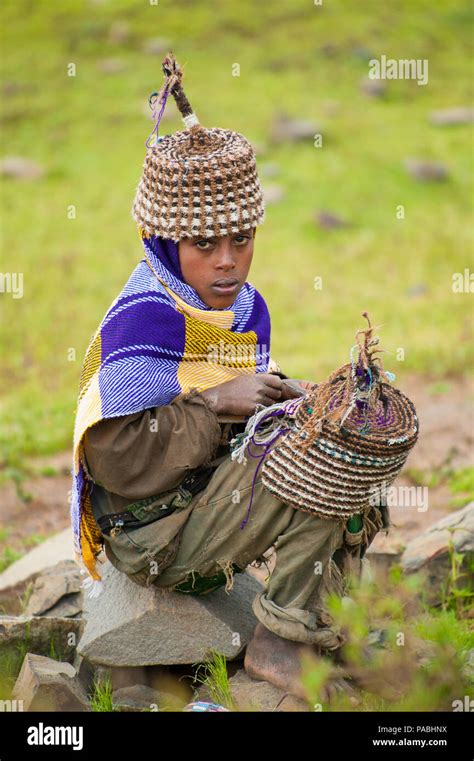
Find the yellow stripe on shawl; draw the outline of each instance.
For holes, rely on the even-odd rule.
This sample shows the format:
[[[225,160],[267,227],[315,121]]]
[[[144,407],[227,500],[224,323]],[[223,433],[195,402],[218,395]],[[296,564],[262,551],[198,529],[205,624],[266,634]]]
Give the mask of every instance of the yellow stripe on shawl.
[[[175,301],[183,313],[199,321],[208,323],[213,326],[226,329],[230,329],[233,323],[235,315],[231,310],[205,310],[194,307],[186,303],[179,295],[175,293],[160,279],[160,281],[170,295]]]
[[[185,345],[183,357],[178,367],[177,378],[184,394],[192,388],[196,388],[200,391],[230,380],[239,375],[256,373],[256,360],[257,336],[255,332],[237,333],[230,330],[235,317],[231,310],[205,310],[194,307],[188,304],[161,281],[185,318]]]
[[[87,350],[80,382],[79,396],[74,433],[74,467],[76,475],[79,471],[80,463],[82,440],[85,433],[90,427],[102,419],[102,407],[99,384],[99,372],[101,361],[101,336],[99,330],[93,338]],[[80,516],[80,539],[82,560],[94,580],[99,580],[101,578],[96,569],[96,557],[101,550],[101,536],[93,514],[89,491],[89,485],[85,483]]]
[[[78,403],[74,435],[74,451],[76,470],[78,470],[78,460],[80,447],[82,439],[87,429],[102,419],[102,404],[100,395],[99,380],[99,372],[97,372],[90,380],[87,390],[82,396]]]
[[[101,544],[101,535],[93,514],[91,501],[90,498],[89,485],[86,483],[83,506],[80,523],[82,560],[94,580],[100,580],[101,576],[96,570],[96,557],[102,549]]]
[[[255,353],[256,349],[257,336],[255,332],[237,333],[203,322],[185,314],[185,344],[183,358],[178,367],[177,378],[184,393],[195,387],[200,391],[231,380],[239,375],[255,373],[256,365]]]

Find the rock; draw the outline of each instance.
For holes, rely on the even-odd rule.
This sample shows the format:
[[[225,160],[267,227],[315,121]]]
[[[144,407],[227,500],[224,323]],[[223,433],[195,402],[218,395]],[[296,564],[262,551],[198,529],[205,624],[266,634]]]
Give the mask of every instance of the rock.
[[[370,561],[370,566],[375,578],[386,578],[392,566],[400,562],[401,552],[394,550],[381,549],[371,546],[366,553],[365,558]]]
[[[27,653],[13,691],[13,698],[22,700],[25,711],[69,712],[74,711],[84,712],[91,710],[86,693],[76,676],[76,671],[70,663],[61,662],[39,655]]]
[[[29,581],[35,576],[63,560],[74,560],[74,549],[71,529],[67,528],[43,542],[10,566],[0,575],[0,592]]]
[[[305,712],[309,711],[306,701],[289,694],[267,682],[255,680],[250,677],[243,670],[228,680],[232,696],[235,702],[236,710],[242,711],[281,712]]]
[[[123,688],[114,691],[112,697],[114,707],[118,710],[127,712],[149,710],[147,711],[166,710],[170,710],[181,711],[185,703],[177,701],[176,697],[172,694],[161,692],[143,684],[139,684],[132,686]]]
[[[474,108],[464,107],[454,107],[456,108],[451,108],[434,111],[429,115],[429,121],[436,126],[448,126],[466,124],[472,123],[474,120]]]
[[[338,47],[335,43],[327,42],[322,45],[319,50],[322,55],[326,57],[333,57],[337,55],[339,51]]]
[[[374,52],[365,47],[361,45],[357,45],[351,48],[351,52],[352,56],[362,61],[369,61],[375,57]]]
[[[269,59],[265,60],[262,65],[264,69],[274,72],[282,72],[288,69],[291,65],[289,60],[285,57],[278,57],[280,58]]]
[[[76,676],[83,686],[87,693],[90,693],[92,689],[95,676],[96,668],[76,652],[71,660],[71,662],[76,672]]]
[[[107,58],[99,61],[97,65],[99,70],[103,73],[108,75],[112,75],[120,73],[126,68],[124,63],[121,59],[115,58]]]
[[[0,616],[0,637],[2,654],[10,653],[13,657],[26,646],[30,652],[42,655],[50,655],[53,651],[60,656],[62,660],[72,660],[74,656],[74,651],[81,634],[82,626],[82,621],[78,619],[42,617],[36,616]]]
[[[369,79],[368,77],[364,77],[360,83],[360,90],[366,95],[370,97],[376,98],[380,98],[384,97],[387,91],[387,87],[386,82],[379,79]]]
[[[169,40],[164,38],[150,38],[152,39],[145,40],[142,47],[143,52],[154,55],[161,55],[168,52],[172,46]]]
[[[472,682],[474,681],[474,647],[467,652],[464,663],[462,668],[462,672],[463,676],[467,681]]]
[[[467,569],[474,554],[474,501],[462,509],[452,513],[434,524],[426,531],[409,542],[401,558],[401,566],[406,573],[425,572],[427,579],[427,585],[424,591],[427,599],[432,604],[442,603],[443,591],[450,577],[451,563],[449,545],[451,541],[455,552],[464,555],[461,571],[467,574],[459,580],[460,586],[473,585],[472,576],[468,575]]]
[[[418,180],[427,181],[443,181],[447,179],[449,175],[447,168],[439,162],[427,160],[422,160],[414,158],[407,158],[404,162],[405,167],[411,176]]]
[[[323,133],[319,126],[312,122],[307,120],[293,119],[284,114],[281,114],[275,118],[272,127],[272,139],[276,142],[295,141],[305,141],[313,143],[316,134]]]
[[[130,35],[129,30],[129,23],[121,21],[117,21],[112,24],[109,31],[109,41],[113,44],[117,44],[119,45],[124,43],[128,40]]]
[[[257,622],[252,610],[252,600],[263,587],[247,573],[235,574],[234,587],[229,595],[222,588],[208,595],[198,596],[186,595],[152,586],[146,587],[136,584],[108,563],[103,566],[104,590],[98,598],[86,598],[85,609],[86,624],[83,635],[78,645],[78,652],[93,663],[109,666],[133,666],[203,662],[213,649],[223,654],[229,660],[237,658],[243,651],[253,632]]]
[[[274,185],[268,185],[264,187],[264,199],[266,204],[269,205],[281,202],[285,196],[285,190],[281,186],[273,184]]]
[[[239,670],[229,681],[230,690],[235,705],[234,710],[238,711],[281,712],[295,712],[310,711],[305,701],[287,693],[271,684],[265,681],[255,680],[248,676],[244,670]]]
[[[47,611],[44,614],[45,617],[60,618],[69,618],[80,619],[82,615],[83,599],[82,593],[81,593],[64,596],[60,601]]]
[[[381,629],[372,629],[367,636],[367,646],[375,650],[378,648],[387,648],[387,630]]]
[[[0,175],[18,180],[37,180],[44,176],[44,170],[42,166],[36,162],[22,157],[14,156],[9,156],[0,161]]]
[[[61,613],[68,612],[71,616],[81,612],[82,606],[81,576],[79,566],[73,560],[63,560],[52,567],[44,570],[34,581],[32,592],[24,611],[24,615],[45,615],[50,609],[54,609],[53,615],[61,617]],[[65,596],[69,597],[61,607],[56,604]]]
[[[417,283],[406,290],[406,295],[410,298],[416,298],[422,296],[426,294],[428,290],[426,283]]]
[[[13,80],[5,80],[1,87],[1,91],[4,96],[8,97],[16,95],[25,89],[25,85]]]
[[[150,686],[146,667],[142,666],[136,667],[102,667],[104,666],[95,667],[91,664],[94,669],[94,679],[99,680],[110,680],[113,690],[120,690],[130,688],[138,684]]]
[[[322,229],[329,230],[339,229],[347,226],[347,222],[342,219],[341,217],[334,213],[322,210],[317,212],[315,218],[316,222]]]

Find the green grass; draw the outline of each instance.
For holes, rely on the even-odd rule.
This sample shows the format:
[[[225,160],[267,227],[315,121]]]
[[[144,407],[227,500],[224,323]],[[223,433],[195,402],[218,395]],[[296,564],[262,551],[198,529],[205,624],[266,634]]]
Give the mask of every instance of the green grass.
[[[22,556],[23,553],[16,550],[10,547],[6,547],[0,555],[0,573],[7,569],[11,565]]]
[[[112,699],[113,688],[109,674],[105,678],[94,678],[90,698],[90,703],[92,711],[97,712],[110,712],[114,711],[114,707]]]
[[[198,669],[195,675],[194,681],[203,685],[208,689],[212,701],[231,710],[235,708],[234,701],[231,694],[225,656],[217,652],[213,652],[211,656],[203,663],[199,665]]]
[[[186,91],[203,124],[237,129],[263,148],[257,164],[277,163],[281,173],[273,180],[287,190],[284,202],[268,207],[267,219],[257,234],[254,261],[249,278],[267,298],[273,321],[272,354],[290,376],[319,379],[346,360],[357,328],[365,326],[360,313],[366,308],[381,332],[387,367],[400,376],[406,371],[425,371],[434,379],[472,367],[470,295],[451,292],[451,275],[472,266],[472,145],[469,127],[437,128],[427,122],[431,109],[469,104],[472,7],[466,0],[448,0],[437,5],[425,0],[402,0],[387,6],[375,0],[357,4],[339,0],[317,7],[307,0],[276,0],[272,3],[161,1],[157,6],[126,0],[95,4],[81,0],[5,0],[1,11],[2,79],[8,86],[1,112],[3,143],[9,154],[24,156],[43,164],[46,176],[34,182],[3,181],[1,190],[3,271],[24,272],[24,298],[3,297],[1,337],[3,356],[0,444],[5,462],[21,467],[24,456],[51,453],[70,446],[81,360],[94,329],[142,254],[130,210],[144,155],[144,140],[153,126],[143,112],[149,94],[162,84],[160,57],[141,52],[144,39],[165,36],[185,69]],[[368,69],[369,57],[428,58],[430,83],[423,87],[412,81],[389,81],[385,99],[369,99],[358,86]],[[273,117],[280,109],[322,125],[324,144],[272,144],[269,137]],[[408,155],[430,158],[446,163],[451,175],[446,183],[420,183],[411,178],[401,164]],[[318,209],[336,210],[351,226],[334,232],[317,229],[312,218]],[[129,37],[120,47],[110,42],[110,25],[118,21],[128,24]],[[123,73],[107,76],[98,69],[100,60],[117,56],[124,64]],[[176,119],[162,123],[162,135],[183,127]],[[77,65],[76,77],[65,76],[68,63]],[[231,77],[233,62],[241,64],[241,77]],[[405,220],[395,219],[397,205],[405,206]],[[315,276],[323,277],[323,290],[313,289]],[[76,207],[76,219],[67,219],[69,205]],[[420,283],[426,288],[417,296],[409,292]],[[396,349],[404,348],[405,361],[397,361]],[[333,45],[332,56],[324,52],[324,45]]]
[[[22,666],[25,657],[30,650],[30,626],[28,622],[25,627],[25,637],[23,641],[13,646],[3,647],[0,653],[0,699],[10,699],[13,688]]]
[[[24,555],[26,551],[35,547],[47,539],[48,536],[33,534],[23,538],[21,540],[24,550],[22,551],[10,546],[5,547],[0,553],[0,573],[5,570]],[[0,541],[6,541],[9,535],[9,529],[2,530],[0,532]]]
[[[328,606],[336,625],[342,628],[347,638],[343,648],[346,670],[354,677],[359,690],[360,704],[353,706],[346,695],[341,695],[332,704],[324,700],[322,689],[331,680],[331,665],[328,660],[305,659],[303,682],[310,710],[337,711],[441,711],[452,710],[452,701],[470,692],[469,677],[463,670],[469,653],[474,646],[474,635],[466,607],[454,606],[450,609],[428,607],[422,603],[420,594],[426,581],[420,576],[404,576],[398,567],[392,571],[383,585],[379,582],[357,584],[351,591],[352,605],[344,605],[338,597],[329,597]],[[367,651],[367,639],[370,633],[379,630],[383,632],[383,641]]]
[[[462,469],[461,469],[454,473],[450,481],[450,488],[455,493],[467,492],[474,496],[474,467],[467,467]]]
[[[406,475],[415,486],[425,486],[431,489],[435,489],[444,484],[448,486],[451,492],[454,496],[449,500],[449,506],[455,508],[459,508],[463,507],[474,500],[474,468],[470,466],[455,470],[449,464],[432,471],[411,468],[407,468]]]

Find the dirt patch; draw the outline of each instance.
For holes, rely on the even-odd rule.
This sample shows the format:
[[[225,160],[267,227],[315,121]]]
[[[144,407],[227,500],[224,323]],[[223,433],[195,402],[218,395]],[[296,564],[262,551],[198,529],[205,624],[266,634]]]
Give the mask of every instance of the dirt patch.
[[[66,528],[70,524],[68,495],[71,488],[71,452],[65,452],[51,457],[32,460],[30,464],[33,472],[43,472],[46,468],[52,475],[38,475],[27,478],[21,484],[21,493],[30,498],[26,501],[20,497],[14,483],[10,482],[0,488],[0,559],[7,549],[17,553],[23,553],[36,543]]]

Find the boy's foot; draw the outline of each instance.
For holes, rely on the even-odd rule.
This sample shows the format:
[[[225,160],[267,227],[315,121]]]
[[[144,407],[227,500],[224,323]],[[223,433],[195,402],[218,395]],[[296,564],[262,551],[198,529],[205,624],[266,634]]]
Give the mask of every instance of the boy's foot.
[[[264,625],[258,622],[253,637],[247,647],[244,662],[245,671],[252,678],[266,681],[286,692],[303,699],[307,696],[301,682],[301,658],[303,654],[307,653],[314,657],[320,650],[311,645],[285,639],[267,629]],[[348,684],[340,673],[336,678],[332,679],[327,685],[321,698],[326,703],[342,692],[349,693],[353,692]]]
[[[258,622],[253,637],[247,646],[244,662],[245,671],[252,678],[266,681],[287,692],[304,699],[304,692],[300,683],[301,672],[300,659],[303,652],[314,652],[310,645],[285,639],[273,633],[260,623]]]

